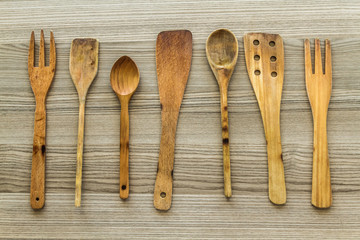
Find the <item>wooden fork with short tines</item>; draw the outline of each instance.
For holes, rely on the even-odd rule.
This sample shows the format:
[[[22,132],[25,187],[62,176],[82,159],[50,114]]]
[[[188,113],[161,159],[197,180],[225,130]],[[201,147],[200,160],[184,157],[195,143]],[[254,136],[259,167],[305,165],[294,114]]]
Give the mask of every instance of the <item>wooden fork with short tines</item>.
[[[50,37],[50,53],[49,66],[45,66],[45,47],[43,30],[41,30],[41,34],[39,54],[39,67],[34,67],[34,55],[35,41],[34,32],[32,32],[29,46],[28,65],[28,69],[31,86],[35,96],[36,104],[34,126],[33,151],[32,158],[31,183],[30,197],[31,207],[34,209],[39,209],[43,208],[45,201],[45,148],[46,123],[45,100],[54,76],[56,61],[56,53],[54,37],[52,31]]]
[[[331,94],[332,82],[331,48],[329,39],[325,41],[325,74],[323,71],[321,56],[320,39],[315,39],[315,70],[313,74],[312,68],[310,46],[310,42],[307,38],[304,43],[305,51],[305,73],[307,94],[311,105],[314,125],[313,154],[312,194],[312,203],[315,207],[322,208],[327,208],[331,206],[332,200],[330,173],[327,136],[327,112]]]

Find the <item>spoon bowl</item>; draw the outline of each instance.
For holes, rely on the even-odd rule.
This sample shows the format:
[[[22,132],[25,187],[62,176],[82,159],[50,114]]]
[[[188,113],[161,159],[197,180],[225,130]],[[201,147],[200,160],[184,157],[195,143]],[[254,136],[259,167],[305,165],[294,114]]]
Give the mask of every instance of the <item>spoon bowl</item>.
[[[120,129],[120,194],[120,198],[124,199],[128,198],[129,194],[129,114],[128,110],[129,102],[132,96],[136,90],[139,84],[140,74],[136,64],[131,58],[127,56],[123,56],[116,61],[113,66],[110,75],[110,79],[111,85],[114,91],[118,97],[120,101],[121,106]]]
[[[136,64],[131,58],[127,56],[123,56],[116,61],[113,66],[111,72],[110,76],[111,84],[112,88],[117,95],[122,96],[132,95],[136,90],[139,83],[140,75],[139,71]]]
[[[213,71],[215,67],[215,69],[228,68],[233,68],[236,63],[238,56],[238,42],[234,34],[230,31],[226,29],[219,29],[210,34],[207,40],[206,45],[206,52],[208,61]]]

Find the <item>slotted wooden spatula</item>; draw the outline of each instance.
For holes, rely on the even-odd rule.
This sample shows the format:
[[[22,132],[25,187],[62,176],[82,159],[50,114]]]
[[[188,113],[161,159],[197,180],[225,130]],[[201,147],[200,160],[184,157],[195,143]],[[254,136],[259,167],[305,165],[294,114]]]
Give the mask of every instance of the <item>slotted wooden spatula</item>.
[[[156,209],[163,210],[167,210],[171,207],[174,157],[175,140],[175,136],[178,117],[181,104],[187,82],[191,64],[192,50],[192,35],[190,31],[186,30],[178,31],[167,31],[159,33],[156,44],[156,60],[158,85],[160,98],[162,121],[162,131],[157,174],[154,192],[154,205]]]
[[[69,67],[71,76],[78,93],[79,99],[79,112],[78,133],[77,156],[76,182],[75,191],[75,206],[78,207],[81,205],[81,197],[82,175],[83,146],[84,138],[85,103],[87,94],[89,88],[95,77],[97,73],[98,67],[98,60],[99,42],[95,39],[87,38],[82,39],[74,39],[71,44],[70,57]]]
[[[244,43],[246,62],[248,74],[258,102],[262,117],[264,127],[267,146],[268,162],[269,194],[269,198],[272,203],[281,205],[286,203],[286,192],[280,133],[280,107],[283,83],[284,67],[284,51],[282,38],[276,34],[254,33],[249,33],[244,36]]]

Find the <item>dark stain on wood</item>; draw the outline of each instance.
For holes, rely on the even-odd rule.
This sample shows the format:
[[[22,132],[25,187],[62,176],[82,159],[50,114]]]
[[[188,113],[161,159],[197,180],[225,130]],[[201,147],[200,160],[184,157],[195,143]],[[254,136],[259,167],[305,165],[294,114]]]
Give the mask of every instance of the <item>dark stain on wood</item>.
[[[33,145],[33,154],[36,154],[39,150],[38,146],[37,145]]]
[[[42,145],[41,149],[43,156],[45,154],[46,150],[46,146],[44,145]]]

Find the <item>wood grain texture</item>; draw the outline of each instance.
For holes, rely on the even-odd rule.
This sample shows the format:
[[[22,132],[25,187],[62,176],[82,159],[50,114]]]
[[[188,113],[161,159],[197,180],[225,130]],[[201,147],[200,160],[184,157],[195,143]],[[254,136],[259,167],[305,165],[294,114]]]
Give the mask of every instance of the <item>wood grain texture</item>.
[[[330,170],[327,136],[327,116],[328,108],[331,96],[332,82],[331,46],[329,40],[325,40],[325,57],[324,72],[322,62],[320,40],[315,38],[315,48],[314,71],[312,65],[309,39],[304,40],[305,70],[305,75],[306,87],[312,111],[314,126],[314,138],[313,142],[314,146],[313,155],[312,190],[312,203],[315,207],[322,208],[330,208],[332,201]]]
[[[161,110],[161,125],[162,125],[158,165],[154,190],[154,207],[159,210],[169,210],[171,206],[174,166],[176,134],[179,112],[188,80],[191,65],[192,53],[192,33],[187,30],[175,30],[173,31],[164,31],[158,34],[156,42],[156,67],[159,93]]]
[[[275,204],[281,205],[286,203],[286,193],[285,178],[281,145],[280,120],[280,110],[284,76],[284,52],[283,41],[280,35],[263,33],[249,33],[244,36],[244,46],[247,70],[249,77],[257,99],[261,114],[264,127],[267,149],[268,162],[269,196],[270,201]]]
[[[45,162],[46,146],[45,142],[46,136],[46,109],[45,104],[47,95],[55,74],[56,58],[56,53],[54,37],[52,31],[50,35],[50,54],[49,65],[45,67],[45,43],[43,30],[41,30],[39,54],[39,61],[38,66],[34,66],[35,60],[34,58],[35,54],[35,40],[34,33],[32,31],[29,45],[28,68],[29,77],[31,85],[35,98],[36,106],[35,110],[34,127],[33,149],[32,160],[31,177],[30,200],[31,207],[34,209],[40,209],[44,207],[45,201]]]
[[[165,239],[240,239],[320,239],[360,239],[360,163],[360,81],[360,3],[354,0],[334,1],[261,1],[163,1],[94,1],[0,1],[0,148],[0,238],[35,239],[43,238],[94,239],[104,238]],[[176,136],[173,207],[166,214],[153,208],[153,193],[158,159],[161,130],[161,113],[156,74],[155,54],[156,36],[160,31],[189,28],[193,34],[193,56],[191,69],[179,116]],[[242,36],[249,32],[280,33],[284,41],[285,67],[280,119],[282,146],[287,192],[287,205],[276,207],[268,201],[268,181],[266,143],[258,104],[246,71]],[[312,159],[313,153],[313,125],[311,109],[306,91],[304,64],[304,38],[310,38],[312,45],[314,37],[331,39],[333,68],[332,94],[328,112],[328,144],[333,196],[333,203],[331,209],[319,210],[311,205]],[[35,30],[36,39],[40,39],[40,28],[45,30],[45,46],[48,50],[49,30],[53,31],[56,39],[57,57],[56,74],[47,98],[46,177],[46,206],[39,212],[34,212],[29,205],[29,197],[35,103],[27,72],[27,56],[31,31]],[[204,43],[211,32],[222,27],[229,28],[239,39],[239,58],[228,89],[229,126],[233,196],[229,201],[223,195],[223,181],[220,107],[218,86],[207,62]],[[69,52],[71,41],[77,37],[96,37],[101,43],[98,75],[89,91],[87,99],[83,175],[83,198],[81,210],[73,207],[76,168],[78,105],[78,96],[69,74]],[[136,62],[141,73],[141,81],[129,107],[130,120],[130,169],[131,195],[126,201],[119,200],[119,162],[120,114],[119,102],[109,83],[109,73],[114,62],[122,55],[128,55]]]

